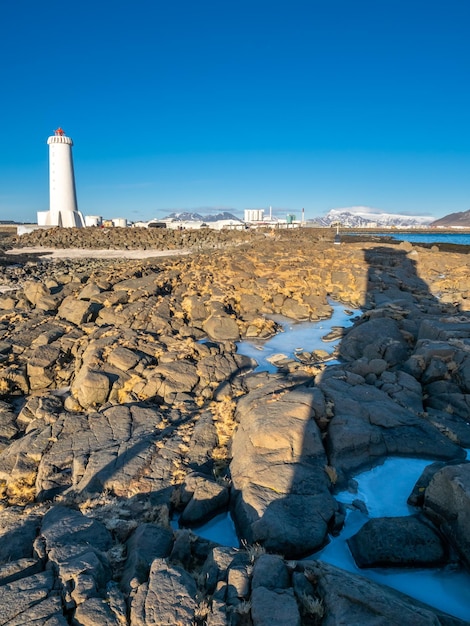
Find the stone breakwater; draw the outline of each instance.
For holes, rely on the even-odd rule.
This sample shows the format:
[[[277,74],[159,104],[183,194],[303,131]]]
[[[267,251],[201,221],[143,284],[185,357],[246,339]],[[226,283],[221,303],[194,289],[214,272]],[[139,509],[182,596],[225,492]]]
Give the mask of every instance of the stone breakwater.
[[[162,250],[193,248],[189,256],[138,261],[100,259],[45,261],[35,257],[0,265],[0,535],[1,624],[130,624],[282,625],[407,623],[455,625],[466,623],[379,585],[314,560],[297,560],[316,552],[341,526],[346,512],[333,495],[359,471],[393,455],[429,458],[430,464],[409,499],[416,507],[416,518],[378,520],[351,542],[357,563],[396,566],[421,567],[437,564],[470,567],[470,464],[465,464],[465,449],[470,447],[470,338],[468,256],[404,244],[350,243],[334,247],[325,235],[304,229],[274,233],[195,233],[160,233]],[[265,339],[279,330],[270,317],[278,313],[297,321],[321,319],[330,315],[329,297],[365,312],[343,336],[337,352],[342,364],[327,366],[317,357],[290,360],[277,374],[252,374],[253,361],[237,353],[236,342],[245,337]],[[54,229],[20,238],[23,245],[71,246],[97,248],[95,237],[105,237],[109,248],[122,246],[121,232],[98,229],[71,232]],[[244,548],[224,548],[193,533],[191,529],[230,507]],[[386,526],[387,543],[371,540]],[[181,529],[173,531],[169,520],[178,513]]]

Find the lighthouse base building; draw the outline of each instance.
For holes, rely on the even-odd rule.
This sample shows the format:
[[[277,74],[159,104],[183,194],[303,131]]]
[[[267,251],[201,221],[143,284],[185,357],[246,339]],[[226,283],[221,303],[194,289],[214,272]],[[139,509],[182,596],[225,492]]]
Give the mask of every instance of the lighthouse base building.
[[[49,148],[49,172],[50,194],[50,210],[38,212],[38,226],[58,226],[68,228],[85,226],[84,216],[78,211],[77,204],[72,154],[73,140],[66,136],[63,130],[59,128],[55,132],[54,136],[49,137],[47,141]]]

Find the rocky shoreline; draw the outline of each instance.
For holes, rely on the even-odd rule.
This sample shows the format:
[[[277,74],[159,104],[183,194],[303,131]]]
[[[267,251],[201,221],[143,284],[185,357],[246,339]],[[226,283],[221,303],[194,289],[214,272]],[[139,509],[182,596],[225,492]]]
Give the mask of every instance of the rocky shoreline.
[[[470,465],[465,460],[470,441],[470,293],[468,255],[403,244],[351,241],[334,247],[331,234],[307,229],[279,231],[167,232],[138,229],[53,229],[0,240],[3,248],[40,246],[53,248],[154,249],[169,255],[147,259],[49,259],[0,254],[0,570],[1,624],[94,625],[177,624],[223,626],[378,624],[468,624],[394,591],[311,558],[343,524],[346,509],[334,497],[337,489],[354,486],[353,475],[394,455],[429,459],[430,464],[410,497],[416,516],[372,519],[349,543],[360,567],[426,567],[445,565],[470,568]],[[329,298],[364,312],[342,339],[336,352],[342,363],[327,366],[318,354],[295,356],[274,374],[253,373],[254,361],[237,353],[236,342],[244,338],[266,339],[279,330],[271,316],[280,314],[298,322],[328,318],[331,312]],[[191,529],[230,508],[244,548],[226,548],[197,536]],[[180,529],[174,530],[169,521],[178,514]],[[187,256],[170,256],[173,250],[189,250]]]

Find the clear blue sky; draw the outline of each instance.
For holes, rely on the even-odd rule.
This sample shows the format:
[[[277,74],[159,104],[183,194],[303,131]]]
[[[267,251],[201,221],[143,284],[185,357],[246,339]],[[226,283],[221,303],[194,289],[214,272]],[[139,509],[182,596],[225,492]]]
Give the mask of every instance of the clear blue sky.
[[[48,137],[60,124],[74,141],[74,158],[79,208],[84,214],[147,219],[175,210],[200,210],[274,207],[280,212],[305,210],[307,218],[323,214],[331,208],[364,205],[392,212],[442,215],[470,209],[470,0],[159,0],[2,1],[0,11],[1,98],[0,103],[0,219],[35,220],[37,210],[48,210]]]

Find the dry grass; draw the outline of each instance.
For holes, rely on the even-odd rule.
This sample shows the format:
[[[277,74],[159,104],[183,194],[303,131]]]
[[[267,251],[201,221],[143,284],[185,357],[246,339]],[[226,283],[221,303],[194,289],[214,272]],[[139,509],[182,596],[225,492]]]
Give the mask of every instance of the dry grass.
[[[251,601],[241,601],[241,602],[232,608],[230,609],[235,613],[237,613],[241,615],[247,615],[251,612],[252,605]]]
[[[323,617],[325,612],[324,606],[322,600],[314,597],[304,592],[299,596],[299,601],[304,612],[315,619],[315,621],[319,623]]]
[[[145,385],[144,379],[139,376],[133,373],[129,380],[126,381],[122,387],[123,388],[118,389],[118,400],[120,404],[137,400],[141,399],[140,393],[143,389]]]
[[[324,465],[324,470],[328,477],[332,485],[336,484],[338,480],[338,476],[337,471],[333,466],[327,465],[325,467]]]
[[[234,417],[235,416],[236,402],[231,398],[227,396],[218,402],[212,402],[210,407],[212,412],[218,441],[218,445],[212,452],[212,458],[214,461],[214,473],[216,477],[223,474],[231,461],[231,456],[229,448],[237,424]]]
[[[282,397],[288,393],[288,390],[282,390],[284,391],[274,392],[273,392],[271,396],[267,401],[267,403],[271,403],[279,401]]]
[[[261,544],[257,543],[251,544],[253,545],[247,543],[245,539],[241,541],[243,547],[247,553],[250,563],[253,564],[261,555],[266,554],[266,550]]]
[[[37,475],[36,471],[32,471],[21,475],[17,480],[12,480],[6,484],[5,495],[8,499],[9,505],[24,505],[32,502],[35,500],[36,492],[36,486],[35,486]]]
[[[194,624],[205,624],[210,611],[210,607],[208,599],[202,599],[197,605],[194,611]]]
[[[451,441],[456,444],[460,445],[460,441],[457,435],[445,425],[439,422],[434,422],[434,426],[444,435]]]

